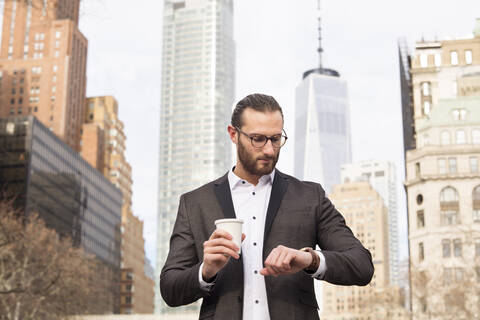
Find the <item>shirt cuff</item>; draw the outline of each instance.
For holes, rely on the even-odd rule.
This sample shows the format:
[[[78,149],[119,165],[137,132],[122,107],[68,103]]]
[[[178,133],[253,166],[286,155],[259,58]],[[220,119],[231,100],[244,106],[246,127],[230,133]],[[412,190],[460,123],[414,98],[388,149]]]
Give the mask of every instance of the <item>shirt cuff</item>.
[[[316,250],[315,252],[317,253],[320,259],[320,263],[318,268],[316,272],[310,275],[314,278],[322,280],[324,277],[327,267],[324,255],[319,251]]]
[[[202,290],[209,291],[211,288],[215,283],[215,281],[209,282],[204,281],[202,276],[203,262],[202,263],[199,268],[199,279],[200,287]]]

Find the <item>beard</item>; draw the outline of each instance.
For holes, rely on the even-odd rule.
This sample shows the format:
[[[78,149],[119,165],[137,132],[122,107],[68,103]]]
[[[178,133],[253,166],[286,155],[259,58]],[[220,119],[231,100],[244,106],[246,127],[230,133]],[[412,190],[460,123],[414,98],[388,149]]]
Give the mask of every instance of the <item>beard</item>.
[[[245,170],[250,174],[257,176],[261,176],[269,174],[273,171],[277,162],[279,158],[280,150],[278,150],[276,155],[270,156],[260,155],[256,157],[249,153],[248,151],[241,141],[239,139],[238,143],[237,156],[239,161],[242,165]],[[257,160],[271,160],[268,164],[259,163]]]

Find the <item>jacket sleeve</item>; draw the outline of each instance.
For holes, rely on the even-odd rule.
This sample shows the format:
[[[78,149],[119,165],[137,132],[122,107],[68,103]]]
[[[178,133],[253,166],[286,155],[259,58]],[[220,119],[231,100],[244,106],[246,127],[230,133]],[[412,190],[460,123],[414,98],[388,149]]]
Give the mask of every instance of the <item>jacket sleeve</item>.
[[[364,286],[371,282],[374,271],[371,254],[354,235],[349,227],[347,226],[343,217],[335,208],[328,198],[326,197],[323,189],[319,186],[321,203],[317,209],[317,222],[318,228],[317,237],[317,241],[325,258],[327,268],[324,277],[327,282],[338,285],[355,285]]]
[[[169,306],[174,307],[189,304],[201,298],[210,295],[207,291],[201,289],[198,276],[201,262],[196,252],[195,243],[191,229],[184,195],[182,195],[176,220],[170,240],[170,250],[164,266],[160,275],[160,288],[161,294],[164,300]]]

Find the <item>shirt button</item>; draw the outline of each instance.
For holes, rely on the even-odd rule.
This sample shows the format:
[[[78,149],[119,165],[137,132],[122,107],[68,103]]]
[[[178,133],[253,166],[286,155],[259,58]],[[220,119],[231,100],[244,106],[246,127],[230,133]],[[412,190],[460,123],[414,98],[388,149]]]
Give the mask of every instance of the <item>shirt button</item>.
[[[255,300],[255,303],[258,304],[260,302],[257,300]]]
[[[255,192],[252,192],[252,195],[255,195]]]
[[[256,218],[254,215],[253,217],[254,221]]]
[[[257,244],[258,243],[254,242],[253,245],[256,246]]]
[[[257,274],[259,272],[256,270],[254,270],[254,273]]]
[[[245,184],[245,181],[242,181],[242,184]]]

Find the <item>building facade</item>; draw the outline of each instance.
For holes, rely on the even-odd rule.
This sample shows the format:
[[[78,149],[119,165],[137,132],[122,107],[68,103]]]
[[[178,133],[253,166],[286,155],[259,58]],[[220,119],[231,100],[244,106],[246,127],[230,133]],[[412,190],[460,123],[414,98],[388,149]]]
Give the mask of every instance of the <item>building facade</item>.
[[[120,305],[120,313],[124,314],[139,313],[154,313],[154,281],[146,275],[144,268],[146,261],[143,233],[143,222],[132,214],[132,184],[131,167],[125,157],[125,143],[126,139],[123,122],[118,118],[118,102],[111,96],[89,97],[86,102],[81,148],[81,154],[92,166],[96,166],[122,193],[121,242]]]
[[[375,269],[374,275],[370,284],[364,287],[352,286],[337,286],[327,283],[323,284],[321,319],[331,320],[350,319],[358,319],[367,320],[371,312],[369,308],[377,289],[386,289],[389,283],[388,231],[388,210],[380,195],[367,181],[345,183],[334,186],[333,191],[329,197],[334,205],[343,215],[347,224],[354,234],[371,253]]]
[[[83,119],[86,81],[87,40],[78,29],[80,0],[34,0],[30,1],[14,0],[4,2],[2,38],[0,53],[0,117],[14,117],[26,115],[33,115],[71,147],[78,152]]]
[[[235,62],[233,32],[233,0],[165,0],[163,22],[163,50],[160,125],[158,214],[156,272],[155,277],[156,281],[155,290],[156,294],[155,307],[156,312],[172,312],[161,299],[159,289],[159,275],[166,259],[169,249],[169,240],[176,217],[180,195],[219,177],[230,169],[231,161],[231,145],[226,129],[229,123],[234,97]]]
[[[350,163],[352,158],[351,149],[350,117],[349,113],[347,87],[346,81],[341,78],[338,72],[328,69],[319,68],[305,72],[302,81],[296,89],[295,112],[295,141],[294,174],[297,178],[321,183],[328,195],[334,185],[340,183],[340,165]]]
[[[415,147],[406,152],[406,182],[409,228],[411,296],[414,319],[444,319],[448,318],[471,319],[478,313],[478,282],[480,278],[480,218],[478,213],[480,208],[480,177],[478,169],[478,158],[480,154],[480,43],[480,19],[477,19],[475,32],[471,37],[437,41],[425,41],[417,42],[413,53],[407,56],[410,79],[410,93],[415,135]]]
[[[52,228],[62,236],[69,236],[73,241],[74,245],[82,247],[86,252],[94,255],[109,269],[112,283],[117,283],[120,266],[120,227],[122,196],[121,192],[100,173],[81,158],[79,154],[68,146],[33,116],[28,117],[8,118],[0,118],[0,184],[2,189],[7,191],[7,196],[15,197],[15,206],[27,214],[36,213],[46,222],[47,227]],[[114,288],[104,294],[111,296],[111,302],[105,313],[118,312],[118,292]]]
[[[362,181],[367,181],[379,193],[385,204],[388,210],[388,234],[389,238],[388,242],[389,260],[389,273],[390,277],[389,284],[400,286],[401,279],[399,261],[398,223],[397,212],[397,190],[396,185],[397,184],[395,163],[388,161],[362,161],[356,163],[341,165],[341,179],[342,183]]]

